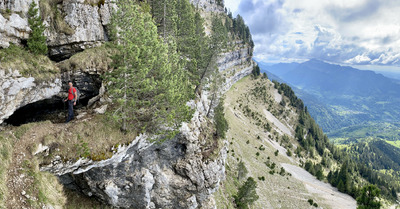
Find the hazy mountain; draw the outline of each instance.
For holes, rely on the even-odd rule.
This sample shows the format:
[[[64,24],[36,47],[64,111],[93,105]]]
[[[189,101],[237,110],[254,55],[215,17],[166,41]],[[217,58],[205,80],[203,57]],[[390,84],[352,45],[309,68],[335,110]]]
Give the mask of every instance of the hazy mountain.
[[[398,120],[400,109],[399,105],[400,99],[400,85],[397,81],[371,71],[365,70],[360,70],[350,67],[335,65],[313,59],[303,63],[282,63],[270,66],[264,64],[260,64],[261,69],[277,76],[294,87],[293,89],[309,108],[311,113],[322,127],[327,131],[336,130],[340,128],[361,124],[372,121],[377,122],[393,122]]]

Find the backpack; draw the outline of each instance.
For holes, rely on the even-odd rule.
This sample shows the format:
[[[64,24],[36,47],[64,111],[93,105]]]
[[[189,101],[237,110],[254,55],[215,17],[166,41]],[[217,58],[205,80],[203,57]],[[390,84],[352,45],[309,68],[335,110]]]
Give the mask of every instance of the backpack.
[[[73,87],[71,91],[71,92],[74,96],[73,89],[75,89],[76,90],[77,98],[74,98],[73,101],[78,103],[80,96],[80,91],[75,87]]]

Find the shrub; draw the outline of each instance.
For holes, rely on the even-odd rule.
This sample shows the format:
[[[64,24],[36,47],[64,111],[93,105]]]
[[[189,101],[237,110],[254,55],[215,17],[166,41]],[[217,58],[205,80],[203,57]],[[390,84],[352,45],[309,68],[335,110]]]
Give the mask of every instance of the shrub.
[[[292,156],[292,152],[288,149],[286,153],[288,157],[289,155],[289,157]]]
[[[313,205],[314,201],[312,199],[308,199],[308,203],[311,205]]]
[[[282,176],[284,176],[286,172],[284,168],[282,166],[279,174]]]

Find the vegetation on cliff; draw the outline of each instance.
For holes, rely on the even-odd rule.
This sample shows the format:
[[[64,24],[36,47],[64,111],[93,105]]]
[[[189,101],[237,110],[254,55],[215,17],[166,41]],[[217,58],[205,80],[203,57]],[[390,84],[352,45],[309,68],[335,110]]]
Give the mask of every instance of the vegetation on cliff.
[[[156,28],[149,13],[143,12],[143,8],[131,1],[126,0],[122,0],[117,3],[119,9],[114,12],[112,23],[112,33],[113,45],[117,50],[116,54],[112,57],[114,70],[106,74],[106,82],[109,82],[108,88],[109,92],[115,100],[116,107],[112,115],[115,120],[120,121],[123,130],[132,129],[147,133],[162,134],[168,133],[173,138],[182,121],[188,121],[191,117],[189,107],[185,105],[189,98],[189,93],[190,89],[187,75],[183,68],[178,64],[178,56],[175,51],[168,52],[167,46],[159,39]],[[160,127],[167,127],[164,130]]]
[[[53,78],[59,74],[59,70],[55,64],[55,63],[50,60],[47,56],[41,55],[36,55],[20,47],[13,44],[10,44],[9,48],[0,49],[0,68],[7,72],[11,71],[18,70],[21,75],[27,77],[34,77],[38,81],[44,81]]]
[[[43,34],[45,30],[45,27],[42,20],[41,16],[39,16],[38,11],[37,4],[33,1],[30,6],[28,12],[28,22],[32,32],[31,33],[27,41],[27,44],[30,51],[35,54],[40,54],[44,55],[47,54],[48,50],[46,42],[46,36]]]

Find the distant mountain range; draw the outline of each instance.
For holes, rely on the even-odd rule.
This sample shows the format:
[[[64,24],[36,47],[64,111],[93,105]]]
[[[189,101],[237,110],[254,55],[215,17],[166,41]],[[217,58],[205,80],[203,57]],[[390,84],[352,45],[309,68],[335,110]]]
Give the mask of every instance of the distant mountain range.
[[[311,114],[325,131],[329,132],[336,131],[342,128],[347,128],[355,125],[385,122],[395,122],[400,120],[400,85],[398,80],[392,79],[368,70],[359,70],[354,68],[331,64],[318,60],[313,59],[303,63],[281,63],[273,65],[269,65],[261,62],[258,63],[262,71],[267,73],[270,79],[274,79],[283,81],[291,85],[296,94],[303,100]]]

